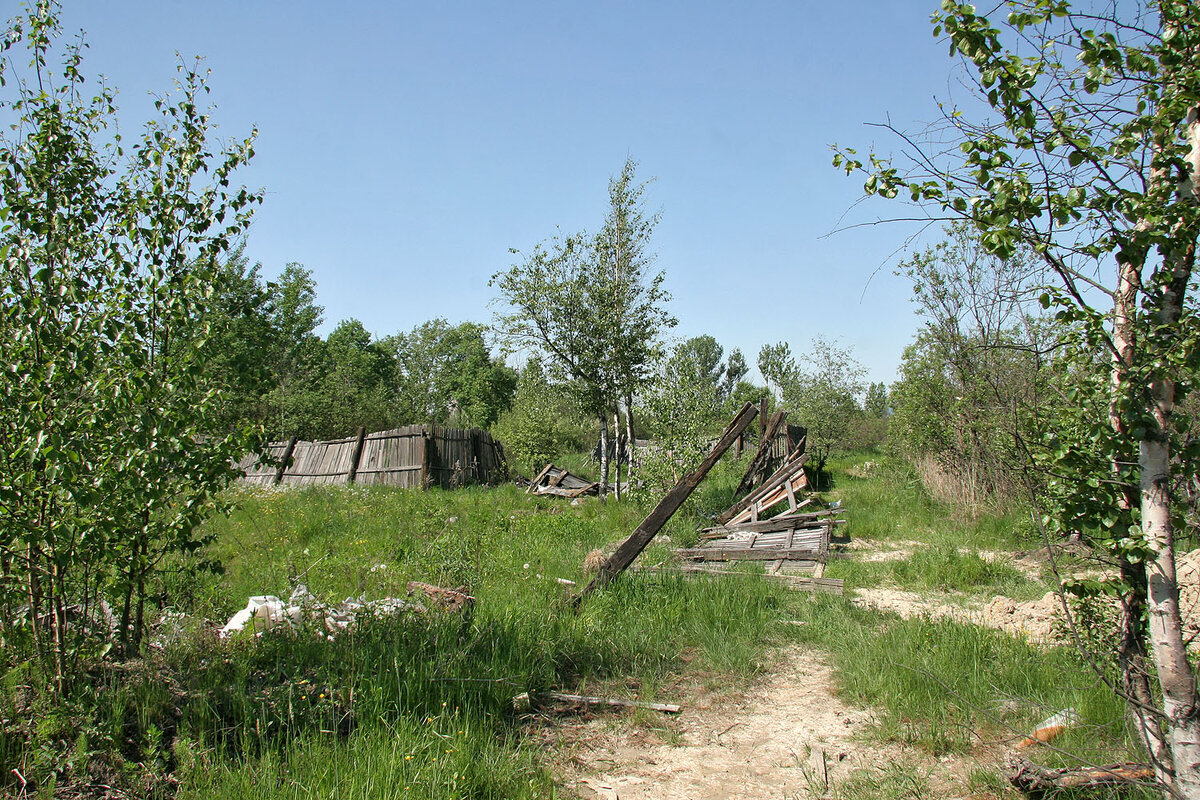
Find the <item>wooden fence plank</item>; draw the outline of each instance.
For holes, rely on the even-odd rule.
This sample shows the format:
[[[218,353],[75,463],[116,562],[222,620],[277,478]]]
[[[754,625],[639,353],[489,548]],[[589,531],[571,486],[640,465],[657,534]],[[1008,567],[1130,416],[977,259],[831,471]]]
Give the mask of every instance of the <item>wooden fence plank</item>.
[[[275,442],[268,445],[268,458],[249,456],[238,463],[245,483],[264,484],[310,485],[355,483],[409,487],[436,485],[444,487],[475,482],[494,482],[507,475],[501,444],[485,431],[478,429],[460,429],[421,425],[411,425],[368,434],[361,428],[351,437],[322,441],[301,441]]]

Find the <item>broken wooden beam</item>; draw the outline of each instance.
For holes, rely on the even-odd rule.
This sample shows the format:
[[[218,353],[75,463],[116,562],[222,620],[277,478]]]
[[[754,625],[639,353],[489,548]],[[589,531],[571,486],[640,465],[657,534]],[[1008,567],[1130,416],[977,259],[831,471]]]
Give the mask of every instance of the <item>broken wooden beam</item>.
[[[746,470],[734,494],[741,495],[751,490],[757,482],[757,478],[765,469],[770,460],[770,456],[778,430],[786,418],[786,411],[779,410],[774,413],[764,426],[758,448]]]
[[[553,463],[548,463],[544,468],[530,483],[525,492],[529,493],[534,490],[546,476],[554,467]]]
[[[690,495],[733,442],[759,412],[748,402],[735,416],[700,465],[677,483],[632,533],[602,565],[593,579],[575,599],[576,605],[585,597],[623,572],[637,557]]]
[[[513,706],[518,709],[529,709],[539,701],[547,700],[587,706],[600,706],[620,708],[631,708],[652,710],[667,713],[679,713],[683,708],[677,704],[624,700],[626,699],[562,693],[549,691],[544,692],[528,692],[520,694],[512,699]]]
[[[774,490],[781,486],[786,481],[791,479],[802,470],[807,458],[806,454],[801,456],[787,463],[755,490],[717,517],[718,522],[724,524],[729,522]]]
[[[1077,768],[1050,768],[1039,766],[1020,756],[1010,756],[1008,760],[1009,780],[1012,785],[1025,792],[1052,794],[1071,789],[1087,789],[1141,783],[1149,784],[1155,780],[1153,770],[1147,765],[1126,762],[1101,766]]]

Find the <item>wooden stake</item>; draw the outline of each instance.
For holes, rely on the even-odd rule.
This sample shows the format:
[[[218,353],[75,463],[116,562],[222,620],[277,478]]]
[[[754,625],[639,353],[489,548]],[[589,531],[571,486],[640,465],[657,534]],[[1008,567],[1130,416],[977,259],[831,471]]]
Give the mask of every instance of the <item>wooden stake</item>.
[[[735,494],[740,495],[751,490],[757,482],[757,478],[765,469],[769,463],[774,440],[778,433],[779,428],[786,419],[786,412],[781,410],[775,412],[769,420],[765,420],[763,433],[757,450],[741,480]]]

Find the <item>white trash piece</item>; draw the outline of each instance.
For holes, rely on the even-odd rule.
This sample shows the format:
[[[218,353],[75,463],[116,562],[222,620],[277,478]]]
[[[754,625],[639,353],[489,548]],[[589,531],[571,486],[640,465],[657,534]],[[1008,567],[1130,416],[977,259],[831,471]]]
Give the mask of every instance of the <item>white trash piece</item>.
[[[277,596],[252,596],[244,609],[237,612],[219,631],[221,637],[226,637],[235,632],[243,630],[250,624],[256,632],[270,630],[286,620],[290,623],[292,618],[283,602]],[[300,613],[298,607],[295,612]]]
[[[272,595],[250,597],[246,607],[233,615],[218,632],[222,639],[249,627],[257,634],[286,625],[291,631],[302,627],[306,614],[324,624],[324,636],[331,637],[352,627],[359,613],[379,617],[396,615],[407,610],[424,611],[424,606],[395,598],[388,598],[367,602],[364,595],[358,598],[348,598],[339,606],[327,606],[312,595],[304,584],[300,584],[292,593],[287,603]]]

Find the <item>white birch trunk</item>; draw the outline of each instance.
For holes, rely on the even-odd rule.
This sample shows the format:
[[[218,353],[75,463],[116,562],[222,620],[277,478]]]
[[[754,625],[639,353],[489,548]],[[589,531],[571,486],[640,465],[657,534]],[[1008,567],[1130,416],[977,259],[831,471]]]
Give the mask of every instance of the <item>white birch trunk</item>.
[[[601,410],[598,416],[600,424],[600,462],[599,497],[601,502],[605,502],[607,497],[609,469],[609,460],[608,449],[609,437],[607,417],[605,411]]]
[[[1167,786],[1167,796],[1200,800],[1200,712],[1195,673],[1187,657],[1181,617],[1172,519],[1171,442],[1176,385],[1161,369],[1153,373],[1149,386],[1150,400],[1146,409],[1157,424],[1142,439],[1139,449],[1142,533],[1154,556],[1147,563],[1147,596],[1150,648],[1158,676],[1175,780]],[[1155,322],[1167,333],[1179,325],[1194,265],[1195,241],[1192,237],[1184,245],[1177,242],[1172,250],[1164,249],[1162,270],[1170,272],[1157,306]],[[1200,173],[1200,125],[1194,108],[1187,119],[1191,151],[1188,158],[1191,168],[1178,187],[1180,199],[1196,202],[1197,177]],[[1177,229],[1173,233],[1180,240],[1194,233]]]
[[[628,393],[625,398],[625,410],[627,461],[628,466],[627,471],[627,479],[632,482],[636,466],[636,440],[634,436],[634,424],[632,402],[632,397]]]
[[[620,413],[618,408],[614,407],[613,413],[614,429],[614,434],[616,445],[614,448],[615,460],[615,472],[614,495],[616,500],[620,502],[622,489],[621,482],[621,436]]]

